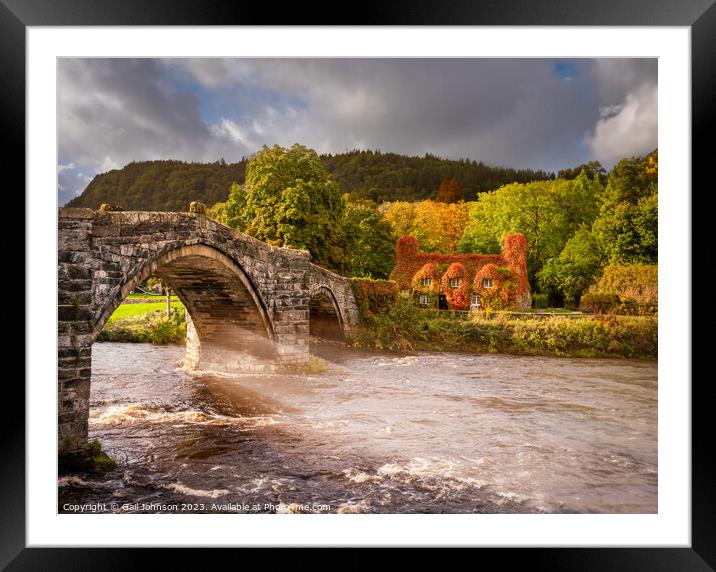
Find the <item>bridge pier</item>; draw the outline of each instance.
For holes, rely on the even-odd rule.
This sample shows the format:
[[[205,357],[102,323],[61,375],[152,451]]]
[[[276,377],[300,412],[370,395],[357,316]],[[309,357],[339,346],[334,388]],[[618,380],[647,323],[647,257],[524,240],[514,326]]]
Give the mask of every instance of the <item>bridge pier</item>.
[[[91,367],[91,349],[94,338],[92,305],[95,281],[92,265],[93,259],[91,237],[93,218],[86,211],[70,217],[59,218],[58,270],[58,444],[60,452],[71,454],[83,452],[87,446]]]
[[[238,331],[235,336],[241,340],[232,340],[230,334],[222,343],[202,338],[188,312],[186,318],[187,327],[185,357],[182,364],[186,369],[215,371],[233,373],[266,373],[290,370],[308,363],[308,323],[291,324],[294,334],[275,334],[273,340],[245,331]],[[280,323],[273,326],[280,328]],[[233,344],[232,341],[241,341]]]

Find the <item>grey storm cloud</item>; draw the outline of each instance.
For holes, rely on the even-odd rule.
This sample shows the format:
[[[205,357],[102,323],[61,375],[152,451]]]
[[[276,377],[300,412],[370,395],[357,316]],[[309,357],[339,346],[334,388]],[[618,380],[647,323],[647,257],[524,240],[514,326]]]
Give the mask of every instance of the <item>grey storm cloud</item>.
[[[60,59],[58,66],[58,89],[59,191],[61,204],[85,188],[85,177],[138,160],[169,158],[200,161],[235,160],[257,151],[264,144],[290,145],[298,141],[321,152],[339,152],[357,147],[411,154],[431,153],[449,158],[470,158],[494,165],[555,169],[598,158],[608,165],[621,157],[648,152],[657,146],[657,67],[654,59],[601,59],[569,60],[557,69],[552,59],[348,59]]]

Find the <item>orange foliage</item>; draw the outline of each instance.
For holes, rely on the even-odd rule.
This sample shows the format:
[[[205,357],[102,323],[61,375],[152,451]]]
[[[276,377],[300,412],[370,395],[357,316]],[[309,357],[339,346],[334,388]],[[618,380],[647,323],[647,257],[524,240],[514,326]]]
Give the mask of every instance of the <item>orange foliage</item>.
[[[482,307],[492,309],[506,309],[515,307],[517,301],[518,289],[518,283],[515,276],[515,272],[511,268],[505,267],[500,267],[493,264],[487,264],[476,273],[473,285],[474,292],[480,295],[480,302]],[[491,280],[491,287],[484,287],[484,280]]]
[[[452,178],[443,180],[440,185],[439,190],[434,201],[445,203],[455,203],[464,200],[464,193],[458,181],[454,177]]]
[[[383,216],[393,230],[396,236],[407,235],[416,237],[424,249],[431,252],[451,253],[456,251],[468,219],[468,205],[462,201],[449,204],[426,200],[413,203],[401,202],[391,203],[385,206]]]
[[[368,318],[384,310],[397,299],[398,293],[398,285],[395,281],[375,280],[367,278],[352,278],[351,282],[354,294],[361,318]]]

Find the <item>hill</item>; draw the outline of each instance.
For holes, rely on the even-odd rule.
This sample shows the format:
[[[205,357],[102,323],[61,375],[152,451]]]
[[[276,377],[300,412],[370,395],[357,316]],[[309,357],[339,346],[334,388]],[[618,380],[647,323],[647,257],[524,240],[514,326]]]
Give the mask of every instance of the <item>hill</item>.
[[[235,181],[243,182],[246,162],[228,164],[223,162],[211,163],[189,163],[172,160],[133,162],[120,169],[96,175],[81,195],[68,202],[65,206],[97,208],[103,203],[118,204],[126,210],[185,211],[191,201],[198,200],[208,205],[226,200],[231,183]]]
[[[451,160],[428,154],[418,157],[372,151],[352,151],[347,153],[322,155],[321,159],[332,177],[341,184],[341,190],[357,198],[367,198],[379,203],[387,201],[414,201],[434,197],[442,181],[452,177],[456,178],[464,191],[466,200],[474,200],[479,193],[496,189],[506,183],[550,179],[556,177],[553,173],[488,166],[480,162],[465,159]],[[116,204],[127,210],[143,210],[184,211],[191,201],[197,200],[209,205],[226,200],[232,182],[244,183],[246,160],[235,163],[190,163],[172,160],[131,162],[123,168],[96,175],[81,195],[68,202],[66,206],[98,208],[102,203]]]
[[[554,174],[542,171],[524,170],[490,166],[469,159],[450,160],[427,154],[423,156],[407,156],[376,151],[352,151],[346,153],[321,156],[322,160],[332,177],[340,183],[343,191],[358,197],[371,199],[378,203],[397,200],[414,201],[435,197],[442,181],[453,177],[457,179],[465,194],[465,200],[474,200],[479,193],[495,189],[509,182],[525,182],[554,178]]]

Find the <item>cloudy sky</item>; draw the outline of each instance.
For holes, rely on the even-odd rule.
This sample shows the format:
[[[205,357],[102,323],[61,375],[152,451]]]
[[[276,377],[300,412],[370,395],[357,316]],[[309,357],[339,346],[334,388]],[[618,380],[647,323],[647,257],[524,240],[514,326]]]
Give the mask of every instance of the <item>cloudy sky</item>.
[[[58,192],[61,205],[80,193],[96,173],[119,168],[132,161],[169,158],[196,161],[236,161],[259,150],[263,144],[288,146],[298,142],[322,152],[338,152],[358,148],[421,155],[427,152],[449,158],[470,158],[492,165],[555,170],[598,158],[607,168],[621,157],[646,153],[657,146],[657,62],[653,59],[231,59],[62,59],[58,63]]]

